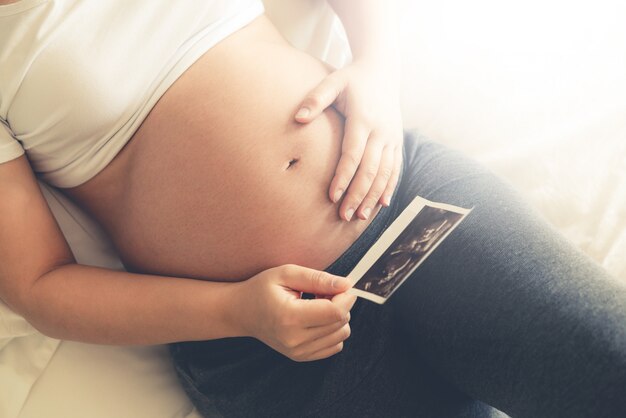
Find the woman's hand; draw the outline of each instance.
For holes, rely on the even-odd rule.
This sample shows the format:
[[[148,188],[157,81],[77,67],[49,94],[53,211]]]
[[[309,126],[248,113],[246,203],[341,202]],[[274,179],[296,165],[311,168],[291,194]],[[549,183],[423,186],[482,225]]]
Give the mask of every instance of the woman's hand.
[[[329,274],[325,272],[294,265],[285,265],[264,271],[244,282],[240,283],[241,287],[237,290],[238,310],[237,321],[242,328],[242,333],[256,338],[294,361],[310,361],[326,358],[343,350],[343,341],[350,336],[349,313],[357,297],[344,293],[351,286],[346,278]],[[320,295],[331,295],[331,298],[301,299],[302,292]]]
[[[296,121],[303,123],[309,123],[331,105],[345,117],[345,125],[341,156],[329,189],[330,200],[336,202],[345,195],[339,210],[339,216],[348,221],[356,214],[361,219],[367,219],[374,208],[379,203],[388,207],[393,192],[397,183],[402,159],[402,144],[403,136],[401,115],[397,90],[395,83],[383,68],[370,62],[356,62],[344,68],[331,73],[313,90],[307,95],[295,117]]]

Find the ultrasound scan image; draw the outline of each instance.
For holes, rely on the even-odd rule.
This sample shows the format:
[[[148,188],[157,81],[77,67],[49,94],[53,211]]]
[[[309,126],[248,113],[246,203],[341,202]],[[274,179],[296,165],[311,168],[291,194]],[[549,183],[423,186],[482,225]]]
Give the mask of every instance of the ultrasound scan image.
[[[398,285],[402,283],[407,276],[411,274],[428,253],[463,216],[462,214],[426,205],[416,216],[365,274],[356,284],[355,288],[360,289],[387,298]]]

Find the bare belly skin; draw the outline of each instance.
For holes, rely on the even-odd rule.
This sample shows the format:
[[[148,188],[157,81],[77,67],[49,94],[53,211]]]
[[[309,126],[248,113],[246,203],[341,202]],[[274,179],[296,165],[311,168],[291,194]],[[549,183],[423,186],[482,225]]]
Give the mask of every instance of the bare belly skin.
[[[210,50],[181,76],[158,102],[129,143],[103,171],[83,185],[66,190],[67,194],[88,210],[107,230],[117,247],[124,263],[131,271],[216,280],[244,280],[267,268],[288,263],[323,269],[342,254],[366,227],[369,221],[341,222],[337,206],[328,199],[328,189],[339,157],[344,120],[331,108],[310,125],[299,125],[292,119],[301,100],[329,71],[325,65],[290,46],[279,34],[266,17],[260,17]]]

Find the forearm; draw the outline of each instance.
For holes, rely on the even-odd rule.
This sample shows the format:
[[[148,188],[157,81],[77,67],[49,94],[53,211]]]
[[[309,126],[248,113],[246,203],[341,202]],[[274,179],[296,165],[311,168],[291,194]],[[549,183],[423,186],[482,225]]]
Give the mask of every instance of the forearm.
[[[396,17],[396,8],[395,1],[369,0],[328,0],[328,2],[335,11],[342,22],[347,33],[354,61],[365,61],[382,63],[391,71],[399,71],[398,43],[396,29],[397,24]]]
[[[145,344],[157,344],[187,340],[201,340],[237,336],[240,332],[233,318],[234,314],[237,283],[225,283],[136,274],[68,263],[40,277],[31,287],[23,300],[22,313],[30,323],[45,334],[57,338],[93,343],[122,345]]]

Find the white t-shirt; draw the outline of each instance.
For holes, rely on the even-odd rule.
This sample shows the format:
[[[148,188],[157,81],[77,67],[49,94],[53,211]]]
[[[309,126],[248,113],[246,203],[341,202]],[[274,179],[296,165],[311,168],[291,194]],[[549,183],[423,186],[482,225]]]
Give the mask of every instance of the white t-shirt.
[[[59,187],[74,187],[92,178],[109,163],[133,135],[156,102],[175,80],[206,51],[221,40],[263,13],[263,4],[259,0],[22,0],[16,3],[0,6],[0,163],[16,158],[26,152],[33,169],[44,181]]]

